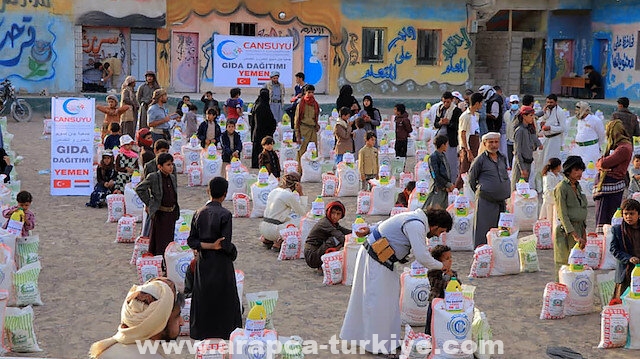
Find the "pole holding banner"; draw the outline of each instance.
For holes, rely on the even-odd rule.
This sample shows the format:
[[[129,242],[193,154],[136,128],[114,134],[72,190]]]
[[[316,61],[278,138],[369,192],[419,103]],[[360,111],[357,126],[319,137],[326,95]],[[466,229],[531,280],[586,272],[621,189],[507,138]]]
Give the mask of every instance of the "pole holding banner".
[[[95,117],[95,98],[57,98],[53,97],[51,108],[52,123],[51,144],[51,173],[50,188],[52,196],[67,195],[89,196],[92,192],[94,185],[93,156]]]

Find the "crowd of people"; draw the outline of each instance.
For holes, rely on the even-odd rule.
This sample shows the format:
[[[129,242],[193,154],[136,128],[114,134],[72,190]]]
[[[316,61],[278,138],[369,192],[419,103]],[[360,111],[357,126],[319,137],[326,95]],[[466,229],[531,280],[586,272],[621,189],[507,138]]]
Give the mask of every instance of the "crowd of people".
[[[506,202],[521,179],[533,185],[540,178],[542,204],[539,218],[552,219],[555,213],[560,225],[555,227],[554,258],[557,269],[568,263],[569,252],[577,242],[583,248],[586,243],[587,198],[579,180],[591,162],[598,172],[593,191],[598,229],[611,222],[614,212],[621,206],[626,223],[613,229],[616,240],[611,249],[621,263],[617,273],[618,295],[629,285],[627,267],[639,262],[637,224],[640,203],[632,199],[623,200],[624,192],[640,192],[640,156],[635,157],[632,169],[628,168],[634,153],[632,136],[640,135],[637,117],[628,110],[629,99],[619,98],[619,108],[606,125],[583,100],[575,104],[576,140],[567,148],[567,112],[558,107],[556,94],[547,95],[544,108],[535,108],[533,95],[503,97],[499,87],[483,85],[476,91],[448,92],[427,112],[435,131],[431,141],[435,149],[428,159],[432,184],[423,208],[399,214],[370,227],[362,228],[355,235],[366,238],[358,256],[352,289],[340,337],[349,340],[370,340],[375,333],[380,338],[400,338],[399,282],[393,263],[404,263],[409,253],[432,272],[435,299],[443,289],[442,273],[452,274],[450,249],[444,245],[428,250],[424,239],[450,231],[453,219],[446,210],[450,193],[468,184],[476,198],[474,247],[487,243],[486,232],[497,227],[500,214],[506,211]],[[270,192],[259,229],[264,247],[279,250],[283,242],[279,232],[307,212],[300,199],[303,194],[300,171],[282,173],[273,137],[285,114],[289,116],[299,163],[312,142],[317,146],[320,110],[313,85],[304,83],[304,73],[295,74],[296,85],[288,106],[284,106],[286,91],[275,71],[247,114],[239,87],[232,89],[221,110],[210,91],[201,97],[206,119],[198,125],[194,116],[199,109],[184,95],[175,112],[169,114],[166,90],[159,88],[154,72],[148,72],[136,95],[133,90],[134,79],[127,77],[122,85],[120,106],[115,96],[107,96],[107,106],[97,106],[105,115],[103,130],[105,150],[98,168],[96,190],[101,195],[123,192],[134,171],[143,168],[143,179],[136,187],[136,192],[145,205],[149,218],[142,231],[150,237],[149,252],[161,256],[173,238],[174,225],[180,213],[173,155],[169,154],[173,121],[185,121],[180,126],[189,136],[196,136],[201,147],[217,146],[227,164],[244,150],[235,123],[248,114],[252,149],[251,168],[264,168],[279,180],[279,187]],[[221,206],[227,194],[228,182],[218,176],[208,183],[210,201],[195,214],[187,244],[194,250],[191,320],[191,337],[199,340],[212,337],[228,339],[232,330],[241,326],[241,306],[237,299],[233,263],[238,254],[232,240],[232,214]],[[133,287],[125,301],[121,326],[114,337],[97,343],[91,349],[95,358],[121,357],[126,345],[141,337],[172,339],[177,319],[172,315],[179,301],[175,286],[164,278]],[[370,95],[363,96],[361,107],[350,85],[343,85],[336,103],[338,118],[332,131],[335,137],[335,164],[342,162],[348,153],[356,154],[362,189],[369,189],[370,180],[378,178],[380,142],[376,133],[383,120]],[[321,256],[329,251],[342,249],[351,230],[338,223],[347,213],[342,201],[333,201],[325,209],[324,217],[312,228],[304,247],[305,259],[310,268],[321,268]],[[407,157],[408,141],[414,129],[404,104],[398,102],[393,109],[396,157]],[[406,207],[416,182],[410,182],[396,204]],[[130,320],[128,314],[141,321],[154,319],[153,329],[136,330],[143,323]],[[384,257],[376,248],[382,239],[393,255]],[[219,124],[221,111],[227,120],[224,133]],[[117,157],[106,148],[119,145]]]

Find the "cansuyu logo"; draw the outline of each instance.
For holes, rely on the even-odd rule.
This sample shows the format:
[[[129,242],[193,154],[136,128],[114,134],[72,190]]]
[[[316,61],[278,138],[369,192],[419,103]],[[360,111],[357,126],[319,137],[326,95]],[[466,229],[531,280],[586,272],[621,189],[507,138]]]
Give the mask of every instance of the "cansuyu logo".
[[[236,59],[242,52],[242,48],[236,44],[233,40],[224,40],[218,45],[217,49],[217,53],[220,58],[224,60],[231,61]]]

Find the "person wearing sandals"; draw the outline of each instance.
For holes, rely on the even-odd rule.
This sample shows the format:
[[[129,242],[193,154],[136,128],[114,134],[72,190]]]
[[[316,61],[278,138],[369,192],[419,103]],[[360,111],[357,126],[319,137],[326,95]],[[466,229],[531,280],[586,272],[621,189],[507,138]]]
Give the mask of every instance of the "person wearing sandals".
[[[259,226],[262,242],[268,250],[272,248],[279,251],[282,241],[280,237],[280,231],[292,223],[291,214],[294,213],[301,217],[305,214],[305,210],[300,203],[299,196],[303,196],[302,187],[300,183],[301,176],[298,173],[292,172],[281,177],[280,186],[269,193],[266,208],[263,215],[263,219]]]

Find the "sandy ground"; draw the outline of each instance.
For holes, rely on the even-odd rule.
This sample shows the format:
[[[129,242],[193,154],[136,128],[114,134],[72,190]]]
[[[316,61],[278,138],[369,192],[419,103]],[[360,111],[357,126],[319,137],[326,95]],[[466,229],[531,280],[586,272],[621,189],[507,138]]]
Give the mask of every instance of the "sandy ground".
[[[118,325],[120,308],[125,295],[136,279],[135,269],[129,262],[133,244],[114,244],[116,224],[106,222],[106,209],[85,208],[88,197],[51,197],[49,187],[49,175],[40,175],[37,171],[49,168],[50,140],[41,138],[43,115],[36,115],[31,123],[9,122],[8,131],[16,135],[11,146],[26,159],[17,168],[24,188],[34,195],[33,209],[37,219],[36,232],[40,234],[43,271],[40,277],[40,288],[45,306],[35,308],[36,317],[35,324],[38,340],[44,351],[40,356],[58,358],[84,358],[92,342],[111,336]],[[505,353],[502,358],[544,358],[547,346],[561,345],[570,347],[589,358],[636,358],[638,353],[620,349],[607,351],[596,349],[600,334],[600,312],[556,321],[538,320],[545,283],[553,280],[552,251],[540,251],[539,256],[542,270],[538,273],[470,280],[463,276],[463,281],[477,286],[476,305],[488,315],[495,338],[504,341]],[[326,344],[332,336],[339,333],[351,288],[341,285],[326,287],[322,285],[322,279],[301,260],[283,262],[277,261],[275,252],[264,250],[258,240],[258,219],[235,219],[233,241],[240,252],[235,266],[245,272],[245,293],[266,290],[278,290],[280,298],[274,315],[275,327],[282,336],[296,335]],[[182,208],[195,210],[205,203],[206,196],[204,187],[186,188],[186,175],[179,175],[179,201]],[[461,273],[468,274],[471,261],[471,252],[454,252],[454,269]],[[349,226],[355,218],[355,198],[342,198],[348,210],[343,224]],[[320,192],[320,184],[304,184],[304,192],[312,198]],[[590,229],[594,227],[594,209],[590,208]],[[385,218],[366,216],[368,223]],[[193,358],[193,354],[183,354],[172,358]],[[323,352],[317,358],[333,357],[329,352]],[[231,210],[231,202],[224,205]],[[353,355],[334,356],[347,358]]]

